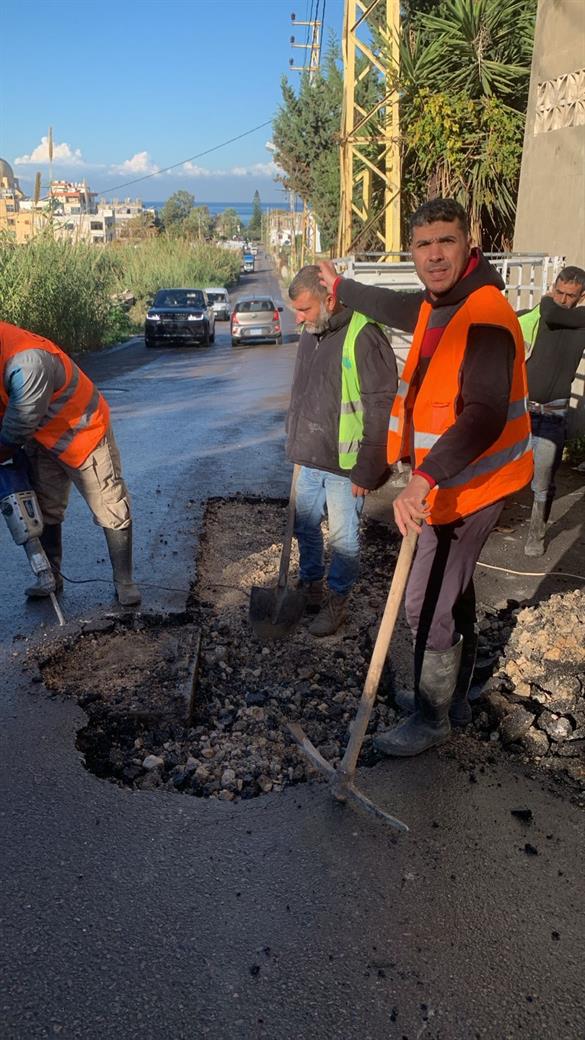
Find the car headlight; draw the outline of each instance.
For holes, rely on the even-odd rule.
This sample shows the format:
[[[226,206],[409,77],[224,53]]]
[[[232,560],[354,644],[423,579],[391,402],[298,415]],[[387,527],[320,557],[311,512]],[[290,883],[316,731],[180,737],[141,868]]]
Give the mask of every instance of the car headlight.
[[[188,317],[188,321],[199,321],[203,320],[204,316],[203,314],[189,314]]]
[[[158,314],[154,313],[148,313],[146,317],[147,322],[148,321],[160,321],[162,317]]]

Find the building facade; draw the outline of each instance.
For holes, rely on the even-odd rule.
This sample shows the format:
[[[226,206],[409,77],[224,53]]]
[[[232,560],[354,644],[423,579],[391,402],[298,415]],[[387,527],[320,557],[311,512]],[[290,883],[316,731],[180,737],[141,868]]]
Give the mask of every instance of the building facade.
[[[569,264],[585,267],[585,3],[581,0],[539,0],[537,17],[514,241],[514,251],[563,256]]]

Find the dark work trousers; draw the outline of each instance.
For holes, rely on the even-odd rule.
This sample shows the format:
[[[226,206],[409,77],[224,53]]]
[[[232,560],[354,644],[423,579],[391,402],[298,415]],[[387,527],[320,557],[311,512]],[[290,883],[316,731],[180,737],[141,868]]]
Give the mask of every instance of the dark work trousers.
[[[417,682],[425,650],[446,651],[456,642],[456,633],[469,637],[474,631],[476,617],[473,578],[474,569],[487,538],[497,522],[505,500],[501,500],[450,524],[434,525],[423,523],[411,572],[406,591],[405,606],[407,619],[415,640],[415,678]]]
[[[532,433],[532,446],[534,458],[534,473],[531,485],[535,500],[550,504],[554,498],[556,488],[554,478],[562,459],[563,450],[567,434],[567,411],[559,410],[558,414],[540,414],[530,411],[530,417]]]

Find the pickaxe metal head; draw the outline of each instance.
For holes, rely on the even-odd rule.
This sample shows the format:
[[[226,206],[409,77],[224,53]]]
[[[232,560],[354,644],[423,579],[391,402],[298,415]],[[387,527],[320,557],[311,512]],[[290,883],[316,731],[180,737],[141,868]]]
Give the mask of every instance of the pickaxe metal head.
[[[306,735],[299,723],[288,723],[288,729],[295,742],[307,758],[312,766],[327,778],[332,795],[340,802],[351,801],[368,812],[384,820],[394,828],[403,832],[408,832],[408,826],[379,807],[357,788],[353,781],[353,775],[341,767],[335,768],[323,757]]]
[[[288,728],[291,735],[311,764],[328,779],[331,792],[337,800],[343,802],[350,800],[372,814],[384,820],[396,829],[405,832],[410,829],[405,824],[380,808],[355,787],[354,778],[357,761],[365,736],[378,688],[379,682],[413,559],[418,531],[409,529],[402,542],[379,630],[377,636],[356,717],[351,726],[349,742],[339,767],[335,768],[323,757],[308,738],[299,723],[289,723]]]

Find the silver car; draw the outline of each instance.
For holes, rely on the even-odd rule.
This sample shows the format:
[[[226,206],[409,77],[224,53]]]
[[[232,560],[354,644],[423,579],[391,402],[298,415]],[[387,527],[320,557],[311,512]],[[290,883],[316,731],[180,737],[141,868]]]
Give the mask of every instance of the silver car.
[[[283,343],[280,314],[283,310],[283,306],[277,306],[271,297],[255,295],[239,299],[235,304],[231,319],[231,327],[232,347],[247,342],[253,342],[272,341],[278,344]]]

